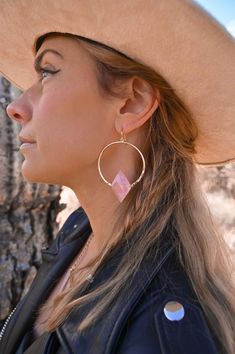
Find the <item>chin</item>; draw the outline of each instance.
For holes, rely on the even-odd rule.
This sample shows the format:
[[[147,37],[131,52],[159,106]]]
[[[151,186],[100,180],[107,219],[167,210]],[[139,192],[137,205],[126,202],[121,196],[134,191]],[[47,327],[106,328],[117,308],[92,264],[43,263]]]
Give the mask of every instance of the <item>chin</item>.
[[[57,180],[48,175],[48,170],[47,173],[40,171],[38,170],[40,169],[32,168],[32,166],[29,168],[23,164],[21,169],[21,173],[23,177],[23,178],[26,182],[44,184],[59,184]]]

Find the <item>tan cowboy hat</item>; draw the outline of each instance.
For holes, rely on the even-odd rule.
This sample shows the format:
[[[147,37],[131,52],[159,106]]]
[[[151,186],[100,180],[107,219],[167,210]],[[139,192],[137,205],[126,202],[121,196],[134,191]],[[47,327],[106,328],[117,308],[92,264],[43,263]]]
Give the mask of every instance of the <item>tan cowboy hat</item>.
[[[133,59],[148,65],[161,74],[171,85],[190,110],[199,128],[196,159],[197,163],[217,164],[235,160],[235,40],[227,30],[194,1],[184,0],[14,0],[0,0],[0,73],[24,91],[34,83],[35,77],[33,63],[35,54],[34,47],[37,38],[48,32],[63,32],[75,34],[101,42],[122,52]]]

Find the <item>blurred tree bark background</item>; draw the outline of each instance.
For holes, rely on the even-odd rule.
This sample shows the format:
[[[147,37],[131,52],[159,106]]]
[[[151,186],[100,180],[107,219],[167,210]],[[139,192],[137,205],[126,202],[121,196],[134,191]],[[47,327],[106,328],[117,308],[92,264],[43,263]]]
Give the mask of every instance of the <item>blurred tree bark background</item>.
[[[20,129],[19,125],[11,121],[6,115],[5,108],[20,92],[5,79],[0,77],[0,247],[0,320],[6,318],[10,311],[27,291],[36,273],[41,261],[41,248],[50,243],[69,214],[79,206],[76,196],[70,188],[53,185],[38,184],[25,182],[20,173],[23,157],[19,152],[19,143],[18,136]],[[235,164],[229,164],[222,167],[198,167],[202,182],[202,186],[208,203],[217,223],[235,255]]]
[[[59,203],[61,186],[30,183],[24,181],[20,171],[23,159],[22,155],[19,151],[20,142],[18,138],[19,131],[21,130],[19,124],[12,122],[6,114],[5,108],[13,99],[17,97],[21,92],[10,84],[5,78],[0,77],[0,320],[5,319],[9,313],[21,298],[27,290],[41,262],[41,248],[50,243],[57,231],[59,226],[56,222],[57,213],[64,207]]]
[[[223,166],[217,167],[199,167],[199,171],[201,175],[202,181],[202,187],[204,191],[210,208],[221,231],[232,251],[235,257],[235,163],[231,163]]]

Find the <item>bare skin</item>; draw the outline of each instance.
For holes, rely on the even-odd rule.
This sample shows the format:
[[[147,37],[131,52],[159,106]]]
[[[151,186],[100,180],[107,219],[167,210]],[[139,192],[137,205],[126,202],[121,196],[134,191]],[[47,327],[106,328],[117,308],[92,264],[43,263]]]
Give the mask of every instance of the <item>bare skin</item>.
[[[94,236],[81,265],[85,265],[92,258],[101,251],[106,241],[112,237],[112,227],[118,216],[117,209],[120,204],[110,187],[104,183],[98,172],[97,165],[98,156],[103,147],[112,142],[120,139],[121,129],[125,133],[127,140],[142,149],[144,144],[149,120],[158,106],[157,93],[142,78],[134,77],[125,82],[126,92],[126,98],[107,99],[101,93],[96,78],[93,61],[78,41],[70,38],[54,36],[45,40],[39,50],[36,57],[46,49],[53,49],[59,52],[63,57],[50,52],[44,54],[41,64],[41,68],[59,72],[52,74],[44,72],[40,81],[35,72],[35,83],[25,91],[7,107],[7,112],[10,118],[18,122],[21,126],[20,136],[36,142],[33,148],[24,149],[20,150],[25,159],[22,165],[22,175],[26,181],[37,183],[59,184],[70,187],[74,192],[89,218]],[[112,149],[109,153],[105,154],[102,161],[103,171],[107,179],[111,181],[121,167],[131,182],[137,178],[135,169],[136,153],[132,150]],[[61,284],[58,284],[57,291],[60,291],[63,281],[61,277]],[[125,205],[125,199],[121,205]]]

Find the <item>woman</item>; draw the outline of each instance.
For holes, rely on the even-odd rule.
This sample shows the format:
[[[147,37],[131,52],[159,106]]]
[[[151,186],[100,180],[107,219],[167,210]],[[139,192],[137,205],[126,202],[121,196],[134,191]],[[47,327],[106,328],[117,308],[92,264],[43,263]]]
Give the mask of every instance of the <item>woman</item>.
[[[70,215],[51,246],[42,252],[43,263],[28,293],[9,317],[3,330],[0,351],[5,354],[56,353],[118,353],[139,354],[162,353],[226,353],[233,354],[235,349],[235,299],[232,261],[223,239],[214,229],[210,214],[200,194],[196,163],[216,164],[234,160],[234,100],[232,104],[234,88],[234,40],[220,25],[193,2],[174,0],[168,2],[138,1],[133,6],[133,1],[71,2],[59,0],[48,3],[29,1],[26,8],[23,1],[18,1],[14,8],[5,0],[2,5],[1,34],[5,33],[0,48],[2,59],[1,72],[24,91],[7,109],[8,116],[21,125],[20,139],[22,143],[20,150],[25,159],[22,166],[22,173],[26,181],[66,185],[74,190],[82,206]],[[36,75],[28,64],[33,43]],[[14,67],[10,63],[21,51],[23,62]],[[18,38],[16,30],[23,19],[25,27]],[[218,118],[223,110],[223,120]]]

